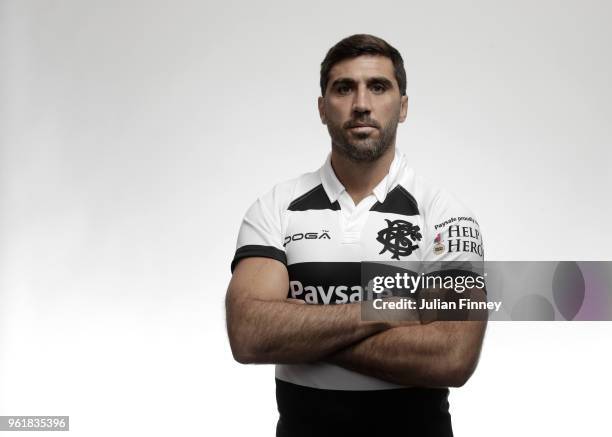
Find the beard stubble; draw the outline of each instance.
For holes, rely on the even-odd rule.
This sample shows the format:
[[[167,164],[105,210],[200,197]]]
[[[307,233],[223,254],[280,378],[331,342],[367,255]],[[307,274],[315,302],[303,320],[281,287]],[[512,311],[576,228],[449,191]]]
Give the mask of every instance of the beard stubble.
[[[332,148],[342,155],[355,162],[371,162],[375,161],[383,155],[391,146],[394,142],[396,137],[397,126],[399,122],[399,113],[397,116],[390,120],[386,125],[381,127],[376,123],[371,123],[376,125],[379,129],[380,134],[377,138],[373,138],[371,134],[351,134],[342,126],[335,125],[328,123],[328,129],[332,142]],[[355,123],[369,123],[368,119],[358,118],[346,124]]]

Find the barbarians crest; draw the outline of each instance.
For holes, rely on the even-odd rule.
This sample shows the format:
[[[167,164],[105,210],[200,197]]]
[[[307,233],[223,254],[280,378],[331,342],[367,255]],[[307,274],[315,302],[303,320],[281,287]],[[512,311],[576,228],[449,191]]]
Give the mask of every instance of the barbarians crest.
[[[399,260],[401,256],[408,256],[420,246],[412,243],[419,242],[422,238],[419,226],[415,226],[410,222],[403,220],[391,220],[385,219],[389,227],[378,231],[377,241],[383,244],[383,248],[379,254],[381,254],[388,250],[392,253],[392,259]]]

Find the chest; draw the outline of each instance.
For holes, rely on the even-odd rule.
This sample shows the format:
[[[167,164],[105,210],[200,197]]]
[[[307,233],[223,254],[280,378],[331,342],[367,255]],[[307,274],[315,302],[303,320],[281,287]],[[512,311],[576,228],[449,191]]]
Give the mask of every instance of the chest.
[[[422,217],[418,214],[409,216],[393,213],[374,211],[364,208],[349,212],[329,209],[291,212],[287,218],[284,233],[284,243],[290,282],[288,297],[302,299],[311,304],[330,304],[355,302],[361,300],[361,261],[416,261],[421,259],[422,247],[424,245]]]
[[[423,243],[423,225],[421,215],[410,216],[366,210],[356,214],[349,215],[340,210],[313,210],[296,213],[291,213],[287,219],[283,239],[288,264],[311,262],[342,262],[419,260]]]

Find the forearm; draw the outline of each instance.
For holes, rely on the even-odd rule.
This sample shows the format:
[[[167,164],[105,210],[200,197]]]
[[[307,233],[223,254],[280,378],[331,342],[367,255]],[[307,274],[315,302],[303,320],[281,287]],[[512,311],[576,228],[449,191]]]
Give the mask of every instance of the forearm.
[[[463,385],[472,373],[477,362],[484,334],[484,321],[465,321],[463,322],[436,322],[425,325],[418,324],[393,328],[367,338],[328,357],[329,361],[355,371],[405,386],[445,387]]]
[[[254,299],[228,299],[227,306],[228,319],[227,324],[230,341],[235,358],[240,362],[247,363],[302,363],[315,361],[388,328],[389,324],[378,322],[361,322],[359,304],[329,305],[298,305],[282,301],[269,301]]]

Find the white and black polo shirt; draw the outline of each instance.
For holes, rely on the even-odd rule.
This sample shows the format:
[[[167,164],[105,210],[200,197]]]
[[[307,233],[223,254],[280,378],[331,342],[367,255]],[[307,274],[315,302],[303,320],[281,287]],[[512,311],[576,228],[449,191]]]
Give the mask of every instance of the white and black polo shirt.
[[[482,239],[478,223],[471,212],[448,192],[435,188],[418,176],[409,168],[405,155],[397,151],[388,175],[376,186],[371,194],[356,205],[334,173],[329,157],[319,170],[277,185],[269,192],[257,200],[247,211],[240,229],[232,270],[239,260],[246,257],[268,257],[278,260],[287,266],[290,282],[288,297],[302,299],[309,304],[342,304],[358,301],[361,297],[360,274],[360,261],[483,261]],[[286,382],[319,389],[364,391],[398,388],[399,386],[327,363],[276,365],[276,378]],[[391,231],[399,228],[409,239],[400,244],[392,244],[386,236]]]

